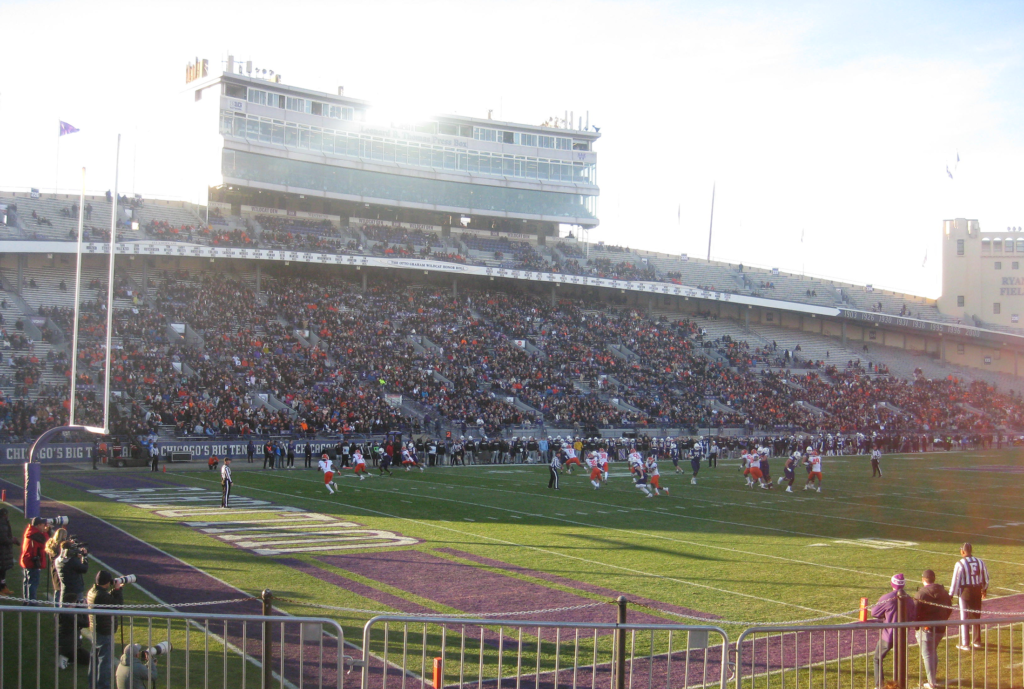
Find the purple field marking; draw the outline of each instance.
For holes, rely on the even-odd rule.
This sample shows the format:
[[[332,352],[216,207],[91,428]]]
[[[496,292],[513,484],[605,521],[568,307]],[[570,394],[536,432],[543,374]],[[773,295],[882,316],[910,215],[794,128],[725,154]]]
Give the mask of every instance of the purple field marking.
[[[485,565],[504,569],[511,572],[528,576],[571,588],[575,588],[588,593],[607,597],[612,600],[622,594],[614,590],[573,580],[560,576],[512,565],[493,559],[449,548],[442,548],[437,551],[446,553]],[[720,617],[716,615],[666,603],[642,597],[628,596],[630,602],[663,609],[682,614],[705,618],[710,625]],[[669,617],[675,622],[680,618]]]
[[[319,556],[318,560],[381,582],[466,613],[494,613],[588,605],[599,601],[506,576],[467,564],[454,562],[422,551],[406,550],[362,554]],[[538,621],[614,622],[615,608],[608,606],[530,616]],[[631,616],[633,621],[647,623],[664,623],[664,620],[645,613],[636,613]]]
[[[396,614],[406,613],[425,614],[439,614],[433,610],[399,597],[325,570],[310,563],[291,558],[274,558],[277,562],[320,580],[334,587],[345,589],[360,596],[377,602],[402,612]]]
[[[50,499],[43,499],[40,513],[52,516],[65,515],[71,517],[71,531],[91,544],[106,564],[118,572],[138,574],[141,587],[173,608],[185,603],[233,599],[249,595],[153,547],[106,522],[70,505]],[[304,674],[303,683],[317,683],[319,676],[314,660],[318,660],[319,645],[308,643],[304,661],[300,666],[299,635],[297,625],[289,625],[286,629],[284,651],[284,677],[288,681],[298,685],[300,672]],[[262,614],[262,605],[258,600],[221,606],[204,606],[186,610],[210,615],[210,630],[237,647],[241,646],[241,623],[230,623],[225,630],[223,621],[216,621],[217,614]],[[336,681],[336,640],[324,637],[325,672],[323,678],[324,686],[333,686]],[[247,631],[247,652],[254,660],[261,657],[262,627],[258,624],[249,624]],[[274,672],[279,673],[281,669],[280,626],[271,630],[274,647]],[[108,477],[114,480],[97,487],[116,489],[136,487],[131,477]],[[23,488],[0,478],[12,500],[20,499]],[[48,481],[76,487],[71,481],[49,477]],[[120,544],[115,550],[98,549],[98,544]]]

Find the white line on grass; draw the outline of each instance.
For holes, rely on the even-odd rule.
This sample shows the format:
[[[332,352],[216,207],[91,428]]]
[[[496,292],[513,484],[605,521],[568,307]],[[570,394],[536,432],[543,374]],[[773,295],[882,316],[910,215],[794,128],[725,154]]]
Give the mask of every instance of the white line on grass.
[[[642,537],[658,539],[699,548],[704,548],[817,567],[868,576],[889,579],[889,574],[873,573],[840,566],[817,563],[804,560],[709,544],[666,536],[649,532],[643,532],[568,519],[558,519],[543,515],[531,515],[577,525],[586,526]],[[431,499],[482,508],[487,508],[523,514],[530,514],[523,511],[442,497],[435,497]],[[660,512],[682,519],[694,519],[736,525],[731,522]],[[493,491],[512,492],[499,489],[484,489]],[[292,480],[307,481],[295,476]],[[559,517],[566,517],[561,513],[554,513]],[[572,498],[557,498],[567,500],[576,500]],[[469,518],[463,518],[467,521],[475,521]],[[784,532],[782,529],[770,529]]]
[[[360,506],[317,498],[302,498],[307,500],[355,509],[389,518],[410,522],[419,526],[453,532],[458,534],[496,542],[510,546],[522,548],[588,564],[622,571],[641,576],[651,577],[726,594],[825,615],[835,614],[833,612],[731,590],[724,589],[675,577],[645,571],[604,562],[597,561],[539,547],[515,542],[491,536],[464,531],[439,524],[426,522]],[[198,476],[192,476],[181,472],[177,477],[192,479],[201,482],[216,483]],[[246,486],[245,489],[275,494],[276,491]],[[545,515],[533,514],[532,516],[542,517]]]

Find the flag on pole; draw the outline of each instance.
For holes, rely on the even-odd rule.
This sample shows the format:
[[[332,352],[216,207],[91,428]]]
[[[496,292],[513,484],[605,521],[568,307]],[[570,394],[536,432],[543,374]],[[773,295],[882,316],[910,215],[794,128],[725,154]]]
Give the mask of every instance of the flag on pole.
[[[927,261],[928,257],[928,252],[926,248],[926,250],[922,264],[922,268],[926,266]]]
[[[59,137],[68,134],[72,134],[80,131],[79,129],[63,121],[59,121]]]
[[[677,224],[681,224],[681,204],[680,204],[677,209]]]
[[[948,176],[951,180],[953,179],[953,175],[952,174],[949,170],[948,165],[946,167],[946,171]]]
[[[802,229],[801,234],[801,243],[805,242],[804,241],[804,238],[805,230]]]

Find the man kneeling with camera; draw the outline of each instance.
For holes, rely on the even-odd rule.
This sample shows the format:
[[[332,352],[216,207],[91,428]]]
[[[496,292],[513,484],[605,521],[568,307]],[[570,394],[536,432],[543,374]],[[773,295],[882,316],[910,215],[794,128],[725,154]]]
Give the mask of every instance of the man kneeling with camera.
[[[169,652],[171,648],[170,641],[165,641],[154,647],[146,648],[140,644],[129,644],[125,646],[116,673],[116,689],[155,689],[158,677],[156,657]]]

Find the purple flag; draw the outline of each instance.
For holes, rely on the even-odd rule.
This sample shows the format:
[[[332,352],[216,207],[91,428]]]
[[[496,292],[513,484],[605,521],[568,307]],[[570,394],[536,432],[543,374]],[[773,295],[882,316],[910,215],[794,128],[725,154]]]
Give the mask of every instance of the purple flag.
[[[79,132],[79,130],[70,124],[60,120],[59,125],[59,136]]]

